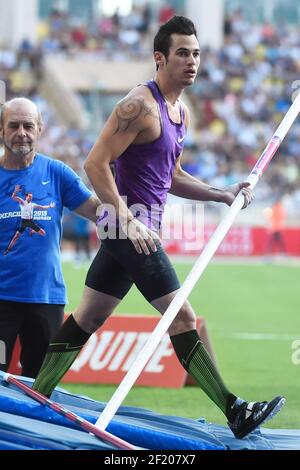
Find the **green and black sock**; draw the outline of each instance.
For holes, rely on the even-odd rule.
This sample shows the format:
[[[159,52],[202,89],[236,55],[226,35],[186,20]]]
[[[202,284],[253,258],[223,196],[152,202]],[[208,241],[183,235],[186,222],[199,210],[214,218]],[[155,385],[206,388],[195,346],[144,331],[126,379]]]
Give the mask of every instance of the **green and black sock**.
[[[40,370],[32,388],[49,397],[56,386],[75,360],[84,345],[91,335],[82,330],[71,315],[70,315],[64,323],[55,337],[51,341],[46,355]]]
[[[175,351],[180,362],[187,371],[191,374],[202,389],[209,397],[221,410],[227,417],[230,421],[230,411],[237,397],[229,392],[215,366],[205,348],[196,330],[193,330],[176,335],[170,337],[172,343]]]

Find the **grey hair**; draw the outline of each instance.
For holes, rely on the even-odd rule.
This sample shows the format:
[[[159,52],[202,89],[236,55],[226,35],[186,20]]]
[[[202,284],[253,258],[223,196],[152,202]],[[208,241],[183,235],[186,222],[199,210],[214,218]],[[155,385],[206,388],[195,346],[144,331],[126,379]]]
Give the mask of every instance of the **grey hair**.
[[[37,122],[39,126],[43,126],[43,121],[41,113],[35,103],[27,98],[23,97],[17,97],[19,98],[14,98],[6,102],[1,106],[0,111],[0,123],[1,127],[3,127],[4,121],[4,116],[5,112],[12,104],[16,103],[20,103],[25,101],[34,105],[36,109],[37,115]]]

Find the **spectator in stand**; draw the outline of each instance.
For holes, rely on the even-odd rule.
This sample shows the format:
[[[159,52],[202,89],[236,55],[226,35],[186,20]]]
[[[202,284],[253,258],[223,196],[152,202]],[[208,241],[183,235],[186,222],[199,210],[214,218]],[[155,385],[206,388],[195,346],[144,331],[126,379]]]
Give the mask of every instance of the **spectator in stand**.
[[[270,225],[268,232],[268,238],[266,250],[266,253],[268,257],[272,256],[279,249],[279,254],[286,255],[287,253],[283,232],[285,225],[286,217],[286,213],[284,205],[281,196],[276,198],[274,203],[271,208],[265,209],[264,213],[268,220]]]
[[[167,2],[166,2],[161,6],[158,16],[160,25],[161,24],[165,23],[171,19],[175,14],[175,11],[173,7]]]

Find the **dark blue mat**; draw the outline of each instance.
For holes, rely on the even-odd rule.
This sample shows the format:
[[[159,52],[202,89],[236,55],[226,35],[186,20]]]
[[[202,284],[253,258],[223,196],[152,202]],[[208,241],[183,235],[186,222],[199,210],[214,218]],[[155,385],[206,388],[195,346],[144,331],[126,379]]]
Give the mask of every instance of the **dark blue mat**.
[[[204,419],[196,420],[171,416],[164,416],[145,409],[130,407],[121,407],[107,429],[111,433],[141,448],[156,450],[219,450],[230,449],[235,450],[242,449],[279,450],[300,449],[300,430],[270,430],[261,428],[242,440],[235,439],[227,427],[207,423]],[[4,382],[0,371],[0,449],[97,449],[101,450],[114,449],[112,445],[104,442],[78,428],[70,421],[48,408],[36,402],[14,387]],[[56,389],[51,398],[94,424],[106,404],[88,398],[70,394],[60,389]],[[33,383],[31,379],[22,378],[29,385]]]

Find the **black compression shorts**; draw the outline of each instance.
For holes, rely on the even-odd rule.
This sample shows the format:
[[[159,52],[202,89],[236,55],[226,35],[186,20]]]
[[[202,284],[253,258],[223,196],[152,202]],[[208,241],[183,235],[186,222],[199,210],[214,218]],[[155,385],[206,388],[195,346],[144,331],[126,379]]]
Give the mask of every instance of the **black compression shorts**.
[[[19,229],[17,230],[21,233],[22,233],[27,229],[25,228],[30,228],[37,233],[38,232],[42,229],[31,219],[22,219],[21,221],[21,225]]]
[[[180,284],[175,271],[168,257],[160,244],[157,244],[157,252],[153,252],[149,255],[141,254],[137,253],[131,241],[127,239],[106,239],[101,242],[101,247],[92,264],[88,272],[86,280],[86,285],[93,289],[120,299],[124,297],[134,283],[146,299],[150,302],[174,291],[180,288]]]

